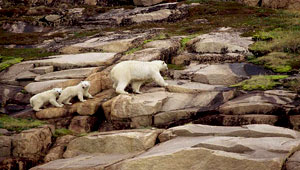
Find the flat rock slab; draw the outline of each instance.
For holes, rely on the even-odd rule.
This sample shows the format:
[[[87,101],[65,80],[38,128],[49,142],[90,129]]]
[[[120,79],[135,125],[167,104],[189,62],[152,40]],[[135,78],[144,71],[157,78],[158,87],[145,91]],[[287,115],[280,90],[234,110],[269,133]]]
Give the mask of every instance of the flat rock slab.
[[[30,93],[32,94],[36,94],[44,91],[49,90],[53,88],[64,87],[70,86],[78,84],[81,80],[75,79],[61,79],[59,80],[52,80],[40,82],[35,82],[29,83],[29,84],[25,86],[25,90]]]
[[[137,169],[139,170],[150,169],[154,170],[169,169],[183,170],[195,168],[199,170],[216,169],[217,166],[219,169],[242,170],[240,169],[250,170],[254,169],[259,170],[281,170],[286,158],[295,150],[300,146],[300,142],[299,137],[300,133],[289,129],[266,125],[253,125],[242,127],[222,127],[191,124],[168,129],[159,136],[170,136],[169,140],[159,144],[147,151],[136,157],[122,161],[109,167],[110,170],[126,170]]]
[[[293,97],[297,94],[294,94],[294,95],[287,91],[285,92],[281,90],[280,91],[276,90],[268,90],[270,91],[247,94],[238,97],[225,103],[225,104],[221,105],[219,111],[223,114],[231,114],[235,115],[252,114],[261,114],[280,113],[284,113],[285,108],[288,108],[293,107],[292,103],[293,101]]]
[[[256,75],[264,74],[268,73],[263,69],[260,69],[260,67],[255,66],[251,64],[243,63],[229,63],[224,64],[214,64],[210,65],[206,64],[192,64],[189,66],[184,70],[175,70],[174,73],[174,78],[179,79],[188,79],[197,82],[206,84],[217,85],[230,85],[235,84],[241,81],[249,76]]]
[[[49,73],[54,71],[54,70],[53,66],[43,66],[41,67],[36,67],[32,69],[29,70],[32,72],[38,74],[44,74]]]
[[[188,80],[166,80],[166,81],[168,84],[167,88],[169,92],[186,93],[196,93],[208,91],[220,91],[228,89],[225,87],[227,86],[219,85],[213,85],[200,83],[196,82],[192,82]]]
[[[25,63],[31,63],[36,65],[37,66],[53,66],[58,70],[86,67],[95,67],[108,65],[112,63],[114,58],[116,55],[116,53],[84,53],[80,54],[64,55],[52,56],[48,58],[50,59],[39,60],[29,61]]]
[[[58,79],[83,79],[87,77],[93,73],[97,72],[100,68],[98,67],[91,67],[87,68],[83,68],[73,69],[59,71],[53,72],[38,76],[35,79],[35,81],[55,80]]]

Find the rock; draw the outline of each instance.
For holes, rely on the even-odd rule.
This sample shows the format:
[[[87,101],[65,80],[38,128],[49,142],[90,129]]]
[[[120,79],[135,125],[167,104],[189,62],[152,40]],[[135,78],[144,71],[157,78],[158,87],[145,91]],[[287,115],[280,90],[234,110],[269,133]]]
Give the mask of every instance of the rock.
[[[31,95],[22,93],[23,88],[19,86],[5,85],[1,85],[0,88],[0,101],[2,106],[4,107],[5,105],[13,103],[14,104],[20,104],[18,105],[27,104],[29,101],[30,96]]]
[[[97,0],[84,0],[84,4],[89,5],[97,5]]]
[[[134,54],[129,54],[122,57],[121,60],[125,61],[126,60],[132,60],[145,61],[160,60],[162,59],[161,54],[162,56],[161,50],[156,48],[149,48],[141,50],[140,50],[136,52],[132,53]]]
[[[139,6],[151,6],[162,2],[165,0],[133,0],[134,4],[134,5]]]
[[[246,49],[236,45],[234,45],[218,42],[198,42],[194,44],[194,51],[201,54],[206,53],[220,54],[231,53],[235,53],[233,52],[240,53],[246,53]]]
[[[223,114],[232,114],[236,115],[251,114],[268,114],[272,113],[276,115],[277,114],[283,114],[284,112],[284,108],[290,108],[289,104],[290,104],[294,101],[288,96],[283,96],[282,94],[278,95],[275,95],[276,91],[272,93],[272,92],[269,91],[265,93],[264,92],[260,93],[245,94],[225,103],[225,104],[221,105],[219,111]]]
[[[274,137],[282,137],[287,138],[298,139],[300,136],[299,132],[284,128],[269,125],[259,124],[247,125],[240,127],[233,127],[213,126],[197,124],[186,124],[188,125],[179,126],[171,128],[166,131],[163,132],[159,137],[160,141],[163,142],[170,139],[170,137],[183,136],[191,136],[189,137],[196,136],[228,136],[232,137],[236,136],[243,137],[247,138],[247,137],[251,138]]]
[[[52,142],[51,139],[54,132],[54,126],[48,125],[46,125],[41,127],[22,131],[21,133],[16,135],[12,141],[13,149],[12,154],[13,152],[13,156],[18,157],[22,157],[34,159],[38,160],[39,159],[46,154],[46,152],[49,148]]]
[[[112,80],[110,79],[110,75],[109,75],[111,67],[108,67],[106,70],[92,74],[85,79],[86,81],[90,81],[91,86],[89,90],[89,93],[92,95],[98,94],[100,92],[107,89],[111,88],[113,84]]]
[[[172,12],[171,10],[167,9],[163,9],[161,10],[160,10],[144,14],[137,14],[129,17],[129,18],[133,23],[137,23],[158,21],[167,20],[167,18],[171,16]]]
[[[169,92],[182,93],[195,93],[211,91],[217,91],[226,90],[226,87],[222,85],[212,85],[195,82],[192,82],[188,80],[166,80],[166,81],[168,84],[167,88]]]
[[[16,78],[17,81],[29,80],[33,80],[39,75],[34,73],[33,73],[30,71],[25,71],[25,72],[18,74]]]
[[[74,79],[61,79],[59,80],[52,80],[40,82],[35,82],[29,83],[29,84],[25,86],[25,90],[30,93],[32,94],[36,94],[44,91],[52,89],[52,88],[65,87],[76,85],[82,80]]]
[[[90,50],[98,51],[111,52],[115,53],[124,52],[130,49],[143,43],[144,40],[149,39],[153,36],[155,35],[155,29],[154,31],[150,30],[151,31],[147,31],[140,33],[132,31],[124,32],[108,35],[96,37],[94,37],[85,41],[84,42],[71,45],[72,46],[63,47],[60,51],[66,53],[69,51],[72,53],[74,50],[79,51],[88,51],[86,50],[92,51]],[[68,49],[72,49],[72,50],[68,50]]]
[[[47,66],[52,65],[55,69],[59,70],[86,67],[95,67],[108,65],[112,63],[114,58],[116,55],[116,53],[81,53],[83,54],[63,55],[52,56],[48,59],[40,60],[36,60],[24,62],[25,63],[35,64],[37,66]]]
[[[284,164],[286,164],[285,167],[286,170],[298,170],[300,167],[300,151],[297,151],[291,155],[292,156],[288,158],[286,163]]]
[[[103,102],[115,96],[116,94],[114,90],[113,89],[109,89],[109,90],[102,91],[102,92],[94,96],[94,99],[89,99],[85,102],[79,102],[72,105],[71,109],[69,109],[69,112],[76,112],[80,115],[84,116],[87,115],[87,116],[92,115],[96,113]]]
[[[76,138],[75,136],[69,135],[64,135],[66,136],[58,137],[56,140],[56,141],[53,146],[47,154],[44,159],[44,162],[49,162],[54,160],[61,159],[63,158],[63,154],[66,148],[70,141]]]
[[[97,117],[85,116],[75,116],[72,120],[70,124],[69,129],[74,132],[79,134],[82,133],[86,133],[90,132],[94,129],[95,129],[96,124],[98,120],[97,121]]]
[[[290,115],[289,118],[289,120],[291,124],[293,129],[296,130],[300,130],[300,115]]]
[[[133,157],[136,154],[133,153],[129,154],[102,154],[84,155],[80,155],[72,158],[55,160],[48,163],[31,168],[30,170],[64,170],[68,169],[77,170],[86,170],[99,169],[103,169],[110,165],[121,161],[125,159]]]
[[[112,103],[111,110],[111,114],[112,118],[117,118],[115,119],[122,118],[126,118],[140,116],[152,115],[160,110],[167,97],[167,96],[166,92],[157,92],[153,93],[146,93],[134,96],[124,95],[120,95],[115,98]],[[128,106],[125,109],[124,106]]]
[[[199,125],[193,125],[191,124],[183,126],[169,129],[168,131],[172,129],[178,132],[177,137],[173,138],[154,147],[138,156],[118,163],[113,165],[107,169],[111,170],[148,169],[175,169],[179,170],[192,169],[196,167],[201,170],[212,169],[216,167],[223,167],[220,169],[230,169],[234,170],[247,169],[281,170],[286,158],[288,157],[290,152],[300,146],[299,136],[299,132],[294,131],[287,129],[263,125],[253,125],[250,127],[219,127]],[[186,127],[190,127],[191,133],[200,133],[196,136],[192,136],[184,133]],[[290,135],[282,138],[281,133]],[[267,137],[267,133],[272,133]],[[232,136],[228,134],[232,132]],[[291,137],[295,135],[296,138]]]
[[[49,73],[54,71],[54,70],[53,66],[43,66],[41,67],[36,67],[32,69],[29,70],[32,72],[38,74],[44,74]]]
[[[236,1],[250,6],[254,7],[259,5],[259,0],[238,0]]]
[[[82,154],[89,154],[93,153],[94,154],[98,153],[107,154],[114,154],[118,155],[123,154],[138,153],[146,150],[154,146],[157,137],[161,130],[124,130],[122,131],[115,131],[100,133],[96,133],[90,134],[86,136],[74,139],[68,144],[66,152],[64,153],[64,157],[67,158],[73,157]]]
[[[59,20],[61,18],[63,18],[59,15],[51,14],[53,15],[49,15],[45,16],[45,20],[49,22],[55,22]]]
[[[68,128],[70,124],[72,119],[73,119],[73,118],[72,114],[71,116],[61,117],[48,119],[44,119],[44,121],[46,121],[50,124],[55,126],[56,129],[60,129],[63,128],[67,129]]]
[[[7,157],[11,156],[12,144],[12,140],[10,136],[2,136],[1,134],[0,139],[0,157]]]
[[[53,72],[38,76],[35,79],[35,81],[44,81],[48,80],[65,79],[83,79],[89,76],[89,75],[94,73],[98,71],[100,69],[97,67],[90,67],[88,68],[83,68],[73,69],[65,70],[54,72]]]
[[[36,117],[39,119],[49,119],[53,118],[64,117],[69,116],[68,110],[64,108],[60,108],[52,107],[50,108],[44,109],[40,111],[36,112]]]
[[[14,65],[5,70],[0,73],[0,82],[5,84],[16,85],[24,85],[19,82],[15,81],[15,78],[20,74],[29,70],[33,68],[33,64],[26,64],[23,62]]]

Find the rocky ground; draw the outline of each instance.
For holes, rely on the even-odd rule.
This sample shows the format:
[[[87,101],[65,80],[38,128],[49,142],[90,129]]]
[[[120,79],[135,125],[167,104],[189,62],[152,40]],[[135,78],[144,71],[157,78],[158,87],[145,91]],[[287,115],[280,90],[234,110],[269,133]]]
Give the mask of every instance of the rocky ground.
[[[253,44],[258,42],[252,37],[242,35],[249,32],[249,28],[224,27],[211,18],[193,18],[190,24],[191,13],[203,8],[203,3],[188,3],[178,2],[162,3],[153,1],[153,4],[135,4],[143,7],[115,8],[97,12],[97,15],[89,15],[85,8],[80,7],[64,10],[65,13],[50,14],[36,21],[5,22],[2,29],[8,34],[21,36],[28,31],[34,34],[29,44],[17,40],[13,43],[2,44],[2,48],[13,49],[26,47],[44,49],[52,54],[42,58],[30,57],[0,72],[0,100],[2,105],[0,112],[11,117],[42,120],[41,126],[25,130],[6,128],[7,117],[6,121],[0,121],[0,169],[62,169],[99,169],[103,170],[168,169],[231,169],[243,169],[298,170],[300,166],[300,130],[299,97],[297,89],[285,86],[285,82],[293,82],[299,78],[297,67],[293,65],[289,72],[283,73],[256,62],[248,62],[255,55],[265,51],[254,49]],[[110,70],[115,64],[126,60],[138,60],[142,61],[163,60],[168,63],[169,70],[163,74],[168,85],[165,89],[149,81],[141,88],[142,94],[119,95],[115,93],[109,75]],[[61,108],[49,107],[34,113],[28,103],[31,96],[40,92],[57,87],[65,87],[77,84],[83,80],[91,81],[90,93],[95,97],[84,102],[73,99],[73,105]],[[223,8],[212,11],[208,4],[206,14],[227,16]],[[186,24],[182,32],[190,30],[193,34],[179,34],[180,26],[175,23]],[[29,7],[26,16],[31,12],[40,12],[37,7]],[[244,9],[250,13],[262,9],[248,7]],[[255,13],[255,15],[269,14],[266,8],[264,12]],[[83,1],[97,5],[101,1]],[[36,36],[41,36],[42,41],[35,41]],[[256,84],[244,83],[253,79]],[[203,31],[210,24],[215,27]],[[173,25],[178,32],[170,32]],[[281,52],[271,47],[271,52]],[[261,79],[271,85],[267,87]],[[297,55],[297,47],[293,55]],[[272,39],[278,38],[272,34]],[[131,92],[130,86],[127,90]]]

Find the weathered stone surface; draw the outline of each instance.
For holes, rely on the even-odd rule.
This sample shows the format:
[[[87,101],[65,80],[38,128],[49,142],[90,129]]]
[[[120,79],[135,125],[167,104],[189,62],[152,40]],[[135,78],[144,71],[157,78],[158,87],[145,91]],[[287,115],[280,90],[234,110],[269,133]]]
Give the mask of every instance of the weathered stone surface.
[[[58,80],[52,80],[40,82],[35,82],[29,83],[29,84],[25,86],[25,90],[30,93],[32,94],[36,94],[44,91],[52,89],[52,88],[65,87],[76,85],[82,80],[79,79],[62,79]]]
[[[231,169],[235,170],[246,169],[248,170],[255,169],[281,170],[286,158],[288,157],[290,152],[294,150],[300,146],[299,136],[299,132],[267,125],[254,125],[242,127],[219,127],[189,124],[184,126],[172,128],[164,132],[163,134],[168,134],[165,132],[178,132],[175,136],[169,133],[168,135],[173,138],[152,148],[146,152],[140,155],[113,165],[107,169],[111,170],[148,169],[180,169],[178,170],[193,169],[196,167],[200,170],[215,169],[215,167],[223,167],[220,169]],[[183,133],[187,130],[186,128],[190,129],[189,133]],[[193,137],[192,134],[198,134]]]
[[[137,153],[148,149],[154,146],[158,134],[162,131],[158,130],[124,130],[122,131],[115,131],[100,133],[96,133],[90,134],[86,136],[74,139],[68,144],[66,152],[64,153],[64,157],[67,158],[73,157],[82,154],[94,153],[113,154],[122,154]]]
[[[57,72],[53,72],[38,76],[35,79],[35,81],[44,81],[48,80],[65,79],[83,79],[94,73],[98,71],[100,69],[97,67],[90,67],[88,68],[83,68],[73,69],[58,71]]]
[[[26,64],[23,62],[14,65],[5,70],[0,73],[0,82],[5,83],[3,84],[18,85],[23,85],[21,84],[15,80],[18,75],[29,70],[33,68],[33,64]]]
[[[107,89],[111,88],[113,83],[112,82],[109,75],[111,67],[108,67],[108,68],[104,70],[101,72],[99,72],[92,74],[85,79],[85,80],[90,81],[91,86],[89,90],[89,93],[92,95],[98,94],[100,92]]]
[[[54,126],[50,125],[46,125],[39,128],[36,128],[23,131],[15,136],[12,142],[13,146],[13,150],[12,152],[14,157],[22,157],[34,159],[38,160],[40,157],[45,155],[47,150],[48,150],[52,142],[51,139],[54,132]]]
[[[2,136],[1,134],[0,139],[0,157],[7,157],[11,156],[12,142],[12,140],[10,136]]]
[[[114,58],[116,55],[116,53],[81,53],[83,54],[63,55],[53,56],[48,59],[41,60],[37,60],[25,62],[23,63],[31,63],[36,65],[37,66],[47,66],[51,65],[58,69],[59,70],[76,68],[83,67],[93,67],[104,66],[112,63]]]
[[[286,170],[299,170],[300,168],[300,151],[296,151],[298,152],[293,153],[293,155],[290,155],[292,156],[288,158],[285,166]]]
[[[195,82],[192,82],[188,80],[166,80],[166,81],[168,84],[167,88],[169,92],[184,93],[196,93],[208,91],[217,91],[226,90],[226,87],[222,85],[212,85]]]
[[[127,154],[101,154],[85,155],[81,155],[71,158],[55,160],[50,162],[30,169],[31,170],[64,170],[68,169],[73,170],[92,170],[99,169],[101,170],[112,164],[119,162],[125,159],[133,157],[136,153],[131,153]]]
[[[194,51],[201,54],[206,53],[220,54],[229,53],[246,53],[246,49],[236,45],[226,44],[228,43],[214,42],[198,42],[194,44]]]
[[[160,60],[162,58],[161,55],[162,54],[160,49],[154,48],[146,48],[148,49],[139,50],[139,51],[132,53],[134,54],[129,54],[122,57],[121,60],[134,60],[143,61]]]
[[[69,135],[65,135],[67,136],[58,137],[52,148],[51,148],[47,154],[44,159],[44,162],[49,162],[54,160],[61,159],[63,158],[63,154],[67,146],[70,141],[76,138],[75,136]]]
[[[289,120],[291,124],[293,127],[291,127],[295,130],[300,130],[300,115],[290,115],[289,118]]]
[[[0,104],[1,102],[2,106],[6,106],[8,104],[16,104],[21,105],[29,103],[29,98],[32,97],[28,94],[26,94],[22,93],[23,88],[19,86],[6,85],[2,84],[0,86]]]
[[[17,75],[16,79],[17,81],[28,80],[33,80],[39,75],[37,74],[36,74],[30,71],[26,71],[24,72],[23,72]]]
[[[252,6],[254,7],[259,5],[259,0],[238,0],[236,1],[247,5]]]
[[[75,116],[72,120],[70,124],[69,129],[74,132],[79,134],[82,133],[86,133],[90,132],[94,129],[95,129],[96,124],[98,120],[97,117],[87,116]]]
[[[157,4],[162,2],[165,0],[133,0],[134,4],[137,6],[149,6]]]
[[[60,108],[52,107],[50,108],[44,109],[40,111],[36,112],[36,117],[39,119],[48,119],[61,117],[65,117],[69,115],[68,110],[65,108]]]
[[[284,113],[285,104],[286,105],[288,105],[294,101],[288,96],[290,95],[286,96],[282,95],[285,93],[281,93],[278,95],[276,95],[277,90],[272,93],[272,91],[267,91],[267,92],[247,94],[240,96],[232,100],[227,102],[221,106],[220,107],[219,112],[225,114],[267,114],[271,113],[276,114],[276,112],[281,114]],[[285,106],[288,107],[290,106]]]
[[[126,95],[120,95],[115,98],[112,103],[111,110],[111,115],[112,119],[129,118],[140,116],[150,116],[160,111],[167,97],[167,93],[162,91],[161,92],[147,93],[132,96]]]
[[[53,66],[43,66],[41,67],[36,67],[32,69],[29,70],[32,72],[38,74],[44,74],[49,73],[54,71],[54,70]]]

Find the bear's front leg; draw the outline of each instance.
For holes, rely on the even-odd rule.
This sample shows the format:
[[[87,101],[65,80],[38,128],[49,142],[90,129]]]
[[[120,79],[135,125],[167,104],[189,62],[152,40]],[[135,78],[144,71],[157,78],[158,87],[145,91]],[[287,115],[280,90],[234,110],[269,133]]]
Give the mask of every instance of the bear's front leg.
[[[86,97],[90,99],[94,98],[92,95],[87,92],[85,94],[84,92],[84,97]]]
[[[155,73],[153,76],[153,80],[159,85],[163,87],[169,86],[167,85],[169,84],[165,82],[163,78],[160,74],[161,73]]]
[[[63,107],[63,104],[58,104],[56,100],[57,99],[50,99],[49,102],[54,106],[59,107]]]
[[[83,99],[83,93],[79,92],[78,94],[78,98],[81,102],[85,102],[86,100]]]

